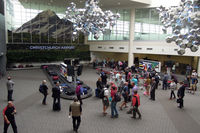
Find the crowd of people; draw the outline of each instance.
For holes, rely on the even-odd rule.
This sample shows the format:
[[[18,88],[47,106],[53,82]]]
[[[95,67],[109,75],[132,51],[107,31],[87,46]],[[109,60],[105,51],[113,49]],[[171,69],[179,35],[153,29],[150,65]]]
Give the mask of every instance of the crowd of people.
[[[116,106],[117,104],[120,100],[115,99],[119,96],[124,99],[123,100],[119,106],[120,111],[124,108],[130,108],[128,112],[126,113],[131,113],[133,114],[133,118],[135,118],[135,113],[138,112],[139,118],[141,118],[141,114],[138,108],[140,104],[140,97],[138,93],[138,91],[143,90],[144,88],[144,90],[143,94],[151,100],[154,101],[156,100],[155,92],[161,84],[161,76],[153,69],[149,71],[145,71],[145,70],[138,73],[137,69],[134,64],[133,66],[129,68],[120,66],[120,63],[116,63],[116,67],[112,68],[108,71],[103,70],[101,66],[100,75],[96,83],[96,96],[102,98],[103,108],[103,114],[105,115],[107,114],[106,110],[108,109],[110,103],[111,113],[111,118],[118,117],[118,110]],[[174,70],[170,74],[170,76],[166,71],[162,77],[162,84],[161,89],[166,90],[170,89],[171,91],[169,95],[169,100],[176,99],[179,108],[183,108],[184,107],[183,103],[183,99],[185,95],[185,90],[188,90],[188,92],[194,94],[197,89],[198,78],[195,70],[193,70],[191,76],[188,75],[184,80],[180,81],[179,82]],[[127,102],[131,102],[131,106],[129,107]],[[175,94],[176,89],[177,90],[177,94]],[[122,61],[117,61],[120,62]],[[178,86],[179,83],[179,88]],[[136,97],[134,96],[137,95]]]
[[[144,90],[143,94],[151,100],[154,101],[156,100],[155,92],[161,84],[160,82],[161,78],[154,68],[150,71],[143,71],[138,73],[137,69],[134,64],[130,69],[125,62],[119,61],[117,62],[105,62],[111,65],[110,71],[105,71],[101,68],[99,77],[96,83],[96,91],[95,89],[96,96],[102,99],[103,109],[103,115],[108,115],[107,110],[110,105],[111,111],[110,118],[118,118],[119,116],[118,109],[123,110],[124,108],[128,108],[127,114],[132,114],[132,118],[136,119],[136,114],[138,114],[138,119],[142,118],[139,108],[140,104],[140,98],[139,91]],[[162,84],[161,88],[164,90],[170,89],[171,90],[169,98],[171,100],[177,98],[178,107],[180,108],[184,108],[183,99],[185,95],[185,90],[188,90],[189,93],[195,94],[196,89],[197,91],[198,75],[194,69],[191,74],[186,76],[185,80],[179,82],[173,71],[170,75],[165,72],[162,78]],[[14,115],[16,114],[16,110],[12,102],[13,98],[12,99],[14,83],[9,75],[7,83],[8,98],[7,96],[8,104],[3,110],[4,124],[4,133],[7,133],[7,129],[11,123],[14,133],[17,133],[17,128]],[[81,98],[82,92],[81,88],[82,83],[78,82],[75,91],[76,97],[74,97],[74,101],[70,104],[69,109],[69,118],[72,117],[73,129],[76,133],[77,132],[81,122],[82,106],[83,103]],[[54,111],[61,111],[60,96],[60,85],[57,81],[52,88],[53,108]],[[44,97],[42,101],[42,105],[47,105],[46,100],[48,93],[49,89],[46,84],[47,80],[43,80],[41,85],[39,86],[39,90],[43,95]],[[177,89],[177,97],[175,93]],[[178,89],[178,84],[181,86]],[[118,102],[120,104],[117,106]]]

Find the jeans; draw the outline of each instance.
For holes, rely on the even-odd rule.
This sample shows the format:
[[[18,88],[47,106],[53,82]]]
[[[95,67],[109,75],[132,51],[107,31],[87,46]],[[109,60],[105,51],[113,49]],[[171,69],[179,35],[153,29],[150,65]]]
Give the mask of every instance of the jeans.
[[[116,106],[117,102],[113,101],[111,103],[111,116],[113,117],[118,115],[118,110],[117,112]]]
[[[81,117],[79,116],[72,116],[73,128],[74,131],[77,131],[80,125],[81,121]]]
[[[14,133],[17,133],[17,128],[15,120],[10,120],[10,124],[8,124],[4,121],[4,132],[2,133],[7,133],[7,130],[9,126],[11,123],[12,128]]]
[[[8,101],[12,101],[13,99],[12,98],[13,90],[8,90],[8,98],[7,96]]]

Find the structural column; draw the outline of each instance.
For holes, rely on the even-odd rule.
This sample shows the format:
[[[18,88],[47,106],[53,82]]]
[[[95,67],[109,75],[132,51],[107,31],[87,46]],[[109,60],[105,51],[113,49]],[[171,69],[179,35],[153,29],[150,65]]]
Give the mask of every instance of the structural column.
[[[6,37],[5,33],[6,35],[5,23],[4,8],[4,2],[5,2],[4,0],[0,0],[1,9],[0,10],[0,35],[1,33],[0,38],[0,75],[1,73],[0,77],[1,75],[5,75],[6,71]]]
[[[198,75],[200,78],[200,57],[198,57],[198,61],[197,70]]]
[[[135,22],[135,8],[133,9],[131,9],[130,20],[130,30],[129,34],[130,32],[129,43],[128,58],[128,66],[131,67],[132,66],[134,62],[133,47],[134,34]]]

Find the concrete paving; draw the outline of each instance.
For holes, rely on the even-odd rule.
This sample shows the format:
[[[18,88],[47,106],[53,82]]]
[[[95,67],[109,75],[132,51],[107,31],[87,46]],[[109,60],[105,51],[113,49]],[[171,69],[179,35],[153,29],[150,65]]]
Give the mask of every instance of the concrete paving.
[[[81,125],[78,133],[189,133],[187,132],[196,133],[200,133],[200,114],[199,116],[200,108],[199,104],[200,96],[199,90],[195,95],[188,94],[187,92],[184,101],[184,109],[178,109],[175,100],[168,100],[170,94],[170,90],[164,91],[159,88],[156,92],[156,101],[150,101],[148,97],[142,95],[143,91],[140,90],[141,99],[141,103],[140,110],[142,114],[142,120],[135,120],[131,118],[130,119],[131,115],[126,114],[127,109],[123,109],[122,111],[119,111],[119,118],[115,119],[110,118],[110,107],[108,110],[108,115],[103,117],[102,112],[102,104],[101,100],[95,97],[94,95],[90,98],[83,100],[83,112]],[[42,97],[38,90],[40,84],[43,79],[47,79],[42,70],[38,69],[33,70],[29,70],[9,71],[8,74],[12,76],[15,83],[14,91],[13,96],[15,105],[18,112],[16,116],[16,120],[18,128],[18,133],[73,133],[72,128],[72,120],[68,118],[68,113],[69,105],[72,101],[61,99],[61,112],[52,112],[52,106],[53,100],[50,93],[47,98],[47,105],[41,105]],[[96,81],[98,77],[95,70],[88,68],[84,68],[83,74],[79,77],[94,90],[96,87]],[[0,97],[1,113],[7,102],[7,92],[5,84],[6,82],[6,78],[0,79]],[[0,132],[3,132],[3,118],[0,114]],[[12,133],[12,129],[10,126],[8,133]],[[51,87],[49,83],[49,92],[51,92]],[[119,103],[116,105],[119,106]]]

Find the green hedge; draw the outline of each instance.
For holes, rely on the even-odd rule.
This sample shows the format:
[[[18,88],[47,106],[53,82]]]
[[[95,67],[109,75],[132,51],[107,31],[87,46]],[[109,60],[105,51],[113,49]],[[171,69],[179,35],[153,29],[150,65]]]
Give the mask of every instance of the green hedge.
[[[81,60],[90,60],[90,52],[89,50],[87,51],[79,49],[75,50],[8,50],[7,53],[7,63],[25,62],[44,62],[59,61],[63,61],[65,57],[66,58],[79,58]]]

